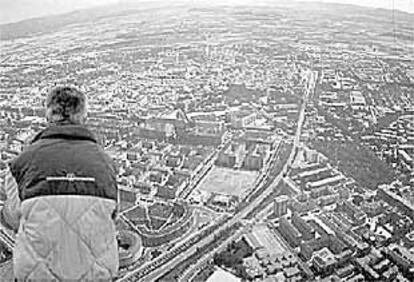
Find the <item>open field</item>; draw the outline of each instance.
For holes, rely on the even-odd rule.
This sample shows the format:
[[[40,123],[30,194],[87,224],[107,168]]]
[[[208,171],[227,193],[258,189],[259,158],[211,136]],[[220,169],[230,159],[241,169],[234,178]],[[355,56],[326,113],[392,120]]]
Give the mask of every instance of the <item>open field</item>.
[[[214,167],[201,182],[198,189],[208,192],[213,192],[222,194],[238,196],[242,195],[245,191],[251,187],[258,175],[258,173],[253,171],[247,171],[235,170],[227,168],[219,167]]]
[[[250,240],[252,244],[256,245],[253,247],[263,247],[270,254],[279,254],[283,253],[287,251],[279,241],[275,234],[265,225],[257,225],[253,227],[253,232],[247,235],[248,240]]]

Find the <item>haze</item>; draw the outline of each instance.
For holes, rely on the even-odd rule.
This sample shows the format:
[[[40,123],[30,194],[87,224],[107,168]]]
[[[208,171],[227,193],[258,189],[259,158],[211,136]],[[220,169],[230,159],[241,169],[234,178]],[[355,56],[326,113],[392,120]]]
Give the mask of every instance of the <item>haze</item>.
[[[0,23],[9,23],[31,18],[64,13],[76,10],[118,2],[122,2],[122,0],[12,0],[0,0]],[[396,9],[407,12],[414,13],[414,7],[413,0],[319,0],[319,2],[327,2],[351,4],[378,8],[393,9],[393,7]],[[236,5],[245,4],[265,4],[274,1],[264,0],[208,0],[193,0],[187,2],[198,3],[216,3]],[[147,0],[144,2],[163,2],[158,0]],[[130,1],[131,2],[143,2],[143,0]],[[169,1],[164,0],[165,3],[169,3]],[[313,1],[311,0],[301,0],[304,1]]]

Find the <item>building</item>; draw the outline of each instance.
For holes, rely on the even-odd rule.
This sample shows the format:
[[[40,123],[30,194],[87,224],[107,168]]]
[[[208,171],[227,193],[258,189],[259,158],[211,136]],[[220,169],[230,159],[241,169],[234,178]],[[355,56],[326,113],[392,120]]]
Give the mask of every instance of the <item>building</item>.
[[[318,163],[319,161],[319,153],[315,150],[310,149],[306,148],[303,151],[303,155],[306,163]]]
[[[216,165],[219,166],[229,167],[231,168],[235,166],[236,162],[236,156],[234,153],[230,152],[223,152],[221,153],[220,153],[216,161],[215,162]]]
[[[244,128],[248,126],[256,121],[256,114],[251,112],[235,112],[231,114],[230,117],[231,126],[235,128]]]
[[[363,212],[357,207],[349,201],[343,201],[342,203],[338,205],[338,210],[342,211],[343,212],[351,219],[352,219],[353,223],[359,225],[365,222],[366,218],[366,214]]]
[[[295,213],[292,217],[292,223],[301,233],[304,240],[310,240],[314,238],[315,236],[315,230],[303,219],[298,215],[296,214]]]
[[[243,265],[245,266],[248,277],[249,275],[249,280],[253,280],[258,279],[262,280],[265,273],[258,260],[253,256],[251,257],[250,257],[243,259]]]
[[[185,218],[182,219],[172,227],[165,230],[153,232],[146,230],[139,230],[140,235],[143,241],[143,245],[146,247],[153,247],[161,245],[174,240],[181,236],[190,229],[192,224],[193,219],[192,215],[191,217],[186,215]]]
[[[134,189],[128,189],[130,188],[120,185],[119,184],[118,189],[119,197],[120,201],[130,202],[131,203],[135,203],[136,201],[136,191],[132,190]]]
[[[406,199],[394,193],[386,187],[380,187],[377,192],[379,197],[391,206],[395,206],[397,207],[408,216],[413,220],[414,220],[414,205],[411,203]]]
[[[301,234],[286,218],[282,217],[280,220],[279,225],[279,231],[281,234],[288,242],[292,247],[297,247],[300,243],[302,239],[302,235]]]
[[[336,185],[342,182],[344,182],[345,178],[342,174],[338,175],[312,182],[309,182],[305,187],[308,189],[306,190],[311,190],[325,186],[331,185],[330,186]]]
[[[245,153],[245,144],[241,143],[231,143],[224,151],[220,153],[215,163],[217,166],[221,166],[233,168],[236,164],[241,162]]]
[[[165,165],[168,167],[176,168],[180,166],[182,162],[183,158],[179,157],[181,156],[170,155],[166,157],[165,161]]]
[[[264,163],[264,159],[262,155],[260,154],[253,153],[246,156],[243,163],[243,168],[250,170],[259,170],[263,168]]]
[[[142,242],[138,234],[128,230],[122,230],[117,233],[119,256],[119,263],[120,267],[126,267],[134,263],[141,257],[143,248],[142,247]]]
[[[151,183],[137,181],[137,182],[133,184],[133,186],[139,193],[147,195],[151,193],[153,187]]]
[[[333,235],[322,234],[319,238],[304,242],[300,246],[300,253],[301,257],[307,261],[311,259],[314,253],[321,250],[321,249],[326,248],[334,254],[335,258],[340,265],[348,261],[352,255],[352,251],[345,249],[347,248],[345,244]]]
[[[248,153],[245,157],[243,161],[243,168],[247,169],[248,170],[261,170],[263,167],[265,163],[266,157],[267,159],[268,146],[266,146],[259,144],[252,144]]]
[[[379,281],[380,277],[380,276],[368,263],[365,258],[357,258],[355,259],[356,265],[359,270],[366,278],[366,280],[371,281]]]
[[[301,274],[301,272],[297,266],[295,266],[291,267],[285,268],[283,272],[285,276],[288,280],[289,281],[300,281],[302,278],[300,274]]]
[[[235,205],[238,201],[238,199],[236,196],[223,194],[217,193],[212,193],[211,196],[210,201],[211,205],[221,208],[226,209],[228,209]]]
[[[382,272],[383,281],[395,281],[396,278],[399,272],[399,271],[398,267],[394,265],[394,266],[390,268],[386,271],[383,274]]]
[[[274,212],[275,216],[280,217],[286,214],[287,212],[287,206],[289,201],[289,197],[285,195],[281,196],[280,196],[274,199]]]
[[[329,249],[325,247],[318,251],[314,252],[314,255],[312,261],[314,267],[318,273],[323,273],[324,275],[332,272],[337,264],[337,260],[336,260],[334,255]]]
[[[163,185],[165,186],[158,186],[157,189],[155,196],[160,198],[164,200],[172,200],[176,198],[177,190],[175,187],[169,186],[167,186]]]
[[[391,244],[386,250],[386,254],[389,259],[393,262],[403,271],[406,276],[411,278],[414,279],[414,253],[406,248],[402,246],[395,244]]]
[[[347,266],[335,269],[335,273],[339,278],[343,279],[348,276],[350,276],[353,272],[354,274],[355,266],[351,264],[347,265]]]
[[[164,170],[155,170],[154,168],[154,170],[150,172],[149,179],[150,182],[152,182],[160,184],[166,181],[167,179],[168,171]]]

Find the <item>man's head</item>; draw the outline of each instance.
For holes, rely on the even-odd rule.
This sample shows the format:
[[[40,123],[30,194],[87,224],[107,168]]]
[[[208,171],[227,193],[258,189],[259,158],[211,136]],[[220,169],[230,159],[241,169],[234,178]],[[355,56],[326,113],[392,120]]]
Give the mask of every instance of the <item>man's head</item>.
[[[86,96],[80,91],[76,87],[63,86],[59,86],[54,88],[48,93],[46,101],[46,118],[49,123],[64,122],[70,122],[76,124],[81,124],[85,123],[87,110],[86,107]]]

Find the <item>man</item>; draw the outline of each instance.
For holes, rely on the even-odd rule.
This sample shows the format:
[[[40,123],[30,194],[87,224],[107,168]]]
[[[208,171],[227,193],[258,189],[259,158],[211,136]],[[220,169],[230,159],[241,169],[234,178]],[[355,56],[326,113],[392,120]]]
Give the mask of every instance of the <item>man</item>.
[[[5,193],[7,198],[1,217],[3,223],[18,229],[13,258],[15,278],[20,281],[109,281],[116,277],[119,263],[114,220],[117,198],[116,170],[112,161],[98,144],[95,137],[84,125],[86,117],[86,99],[84,94],[72,87],[56,87],[48,93],[46,105],[47,128],[36,135],[22,153],[9,164],[10,174],[5,177]]]

